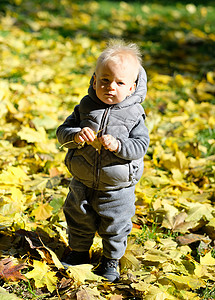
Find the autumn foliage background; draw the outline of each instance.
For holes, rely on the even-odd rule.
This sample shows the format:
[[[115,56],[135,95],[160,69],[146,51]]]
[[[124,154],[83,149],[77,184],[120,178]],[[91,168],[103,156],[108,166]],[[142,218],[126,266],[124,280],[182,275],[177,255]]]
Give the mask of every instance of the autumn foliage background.
[[[215,26],[213,1],[190,3],[184,2],[163,2],[75,1],[65,0],[55,1],[5,0],[0,3],[0,233],[0,299],[44,299],[197,299],[215,299],[215,293],[215,211],[214,207],[215,169],[214,141],[215,137],[215,87],[214,56]],[[116,285],[104,283],[90,271],[91,265],[75,267],[65,270],[59,261],[67,244],[66,225],[62,210],[62,206],[67,193],[70,176],[63,163],[66,149],[60,148],[55,135],[56,128],[72,111],[74,107],[86,93],[96,60],[109,38],[121,38],[135,42],[140,46],[143,56],[143,64],[148,74],[148,92],[144,105],[151,142],[145,161],[145,171],[136,189],[136,214],[133,219],[134,227],[129,239],[127,252],[121,261],[122,281]],[[92,251],[92,261],[97,262],[101,249],[101,240],[96,236]]]

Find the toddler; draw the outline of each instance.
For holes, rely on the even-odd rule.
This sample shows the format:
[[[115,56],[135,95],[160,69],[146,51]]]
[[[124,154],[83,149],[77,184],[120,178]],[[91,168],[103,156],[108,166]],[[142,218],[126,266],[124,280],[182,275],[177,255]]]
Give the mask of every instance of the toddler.
[[[119,280],[118,266],[119,260],[124,254],[127,246],[127,237],[132,228],[131,218],[135,213],[135,185],[141,177],[143,170],[143,158],[147,150],[149,143],[148,131],[144,123],[145,113],[141,104],[145,99],[147,87],[146,73],[141,65],[141,57],[140,52],[136,44],[127,44],[123,42],[114,42],[109,45],[98,58],[95,72],[91,80],[88,93],[75,108],[73,112],[57,130],[57,136],[60,143],[65,145],[68,149],[65,161],[67,167],[73,177],[70,184],[68,194],[64,206],[64,212],[68,226],[69,244],[72,250],[67,257],[62,260],[66,263],[73,265],[90,263],[89,252],[96,231],[101,236],[103,245],[103,255],[98,265],[93,269],[94,273],[104,277],[111,282]]]

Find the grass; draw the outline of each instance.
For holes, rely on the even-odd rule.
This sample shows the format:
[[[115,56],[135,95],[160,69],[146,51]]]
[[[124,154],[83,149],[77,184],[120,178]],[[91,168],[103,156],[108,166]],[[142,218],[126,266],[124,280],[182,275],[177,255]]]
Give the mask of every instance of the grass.
[[[160,226],[156,221],[152,223],[151,226],[144,224],[141,227],[141,233],[139,233],[136,237],[136,242],[139,244],[144,244],[145,241],[150,240],[159,241],[160,238],[166,238],[170,237],[173,238],[177,237],[180,233],[176,232],[172,232],[171,230],[166,230],[165,232],[164,228],[160,228]]]
[[[209,129],[205,129],[198,132],[197,137],[197,141],[203,146],[207,149],[206,153],[203,153],[203,156],[209,156],[214,154],[215,152],[215,146],[214,142],[215,138],[215,129],[211,128],[207,128]]]
[[[207,286],[206,288],[201,291],[200,295],[202,298],[200,299],[205,300],[210,300],[215,299],[215,286],[213,287]]]

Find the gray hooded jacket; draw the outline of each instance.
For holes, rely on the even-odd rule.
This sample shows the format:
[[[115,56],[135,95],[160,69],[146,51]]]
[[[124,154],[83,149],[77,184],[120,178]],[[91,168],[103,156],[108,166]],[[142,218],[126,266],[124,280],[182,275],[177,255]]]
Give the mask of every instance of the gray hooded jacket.
[[[143,158],[147,150],[149,143],[149,138],[148,131],[144,123],[145,117],[145,113],[141,104],[145,99],[147,88],[147,80],[145,71],[142,67],[138,77],[136,88],[133,94],[125,98],[122,102],[112,105],[107,105],[97,98],[95,91],[92,86],[93,78],[91,81],[88,93],[75,108],[74,111],[57,130],[57,136],[60,143],[63,144],[68,143],[64,146],[69,148],[65,161],[67,167],[75,179],[77,179],[88,187],[100,190],[114,190],[130,186],[136,184],[142,175],[143,169]],[[74,135],[84,127],[89,127],[100,135],[105,134],[110,134],[116,138],[120,144],[117,152],[111,152],[102,148],[98,152],[93,146],[86,143],[82,146],[74,142]]]

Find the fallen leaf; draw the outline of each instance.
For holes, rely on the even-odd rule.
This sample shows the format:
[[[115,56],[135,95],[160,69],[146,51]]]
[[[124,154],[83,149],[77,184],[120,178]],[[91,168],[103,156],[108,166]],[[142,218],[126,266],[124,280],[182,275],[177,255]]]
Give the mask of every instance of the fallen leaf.
[[[0,299],[3,300],[19,300],[19,299],[21,300],[21,298],[19,298],[13,293],[8,293],[4,288],[0,287]]]
[[[173,230],[175,232],[179,232],[183,233],[188,232],[189,229],[194,227],[194,222],[185,222],[186,216],[187,218],[187,214],[186,212],[182,212],[178,214],[174,215],[170,215],[169,211],[168,211],[164,218],[163,222],[162,223],[162,227],[168,228]],[[171,207],[170,210],[171,212]]]
[[[136,282],[131,284],[131,287],[138,291],[146,293],[150,288],[150,284],[146,283],[143,281],[139,281],[137,284]]]
[[[186,218],[186,222],[195,221],[197,222],[198,221],[205,218],[208,221],[213,218],[213,217],[212,213],[214,209],[210,206],[206,204],[194,203],[189,204],[190,208],[187,212],[188,216]]]
[[[110,297],[110,300],[122,300],[123,298],[123,296],[121,295],[114,295]]]
[[[81,265],[74,266],[70,266],[67,268],[67,272],[69,275],[75,282],[80,283],[84,283],[89,280],[92,281],[101,281],[102,277],[98,276],[92,272],[92,265],[88,264],[83,264]]]
[[[37,221],[40,220],[40,221],[45,220],[46,220],[52,216],[52,212],[53,208],[51,207],[49,203],[39,203],[38,207],[34,209],[31,213],[32,217],[33,215]]]
[[[76,293],[77,300],[91,300],[92,299],[88,293],[85,289],[82,289]]]
[[[206,237],[203,235],[195,234],[191,233],[189,234],[185,234],[184,236],[180,236],[176,237],[176,241],[181,245],[186,245],[199,241],[199,242],[201,241],[210,242],[211,240],[207,237]]]
[[[194,290],[199,288],[204,287],[206,286],[205,282],[199,278],[195,276],[186,276],[173,274],[169,273],[171,274],[166,274],[165,276],[171,283],[171,281],[174,282],[174,283],[178,289],[190,289],[190,288]]]
[[[0,277],[6,280],[18,281],[21,280],[26,280],[25,276],[20,273],[20,269],[21,270],[27,267],[26,266],[25,264],[15,264],[13,259],[9,257],[10,258],[7,258],[0,260]]]
[[[56,272],[52,271],[50,271],[50,267],[47,265],[45,261],[42,262],[34,260],[33,263],[33,270],[25,274],[25,276],[29,279],[34,279],[36,288],[40,288],[46,286],[49,291],[52,292],[56,289],[56,286],[58,278],[56,276]]]
[[[164,299],[172,300],[176,298],[170,295],[164,291],[163,291],[159,288],[155,286],[154,286],[150,287],[150,288],[148,292],[144,298],[144,299],[149,300],[166,300]]]
[[[202,256],[204,257],[200,256],[200,264],[203,265],[215,266],[215,258],[212,257],[212,255],[211,251],[209,252],[204,256]]]

